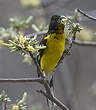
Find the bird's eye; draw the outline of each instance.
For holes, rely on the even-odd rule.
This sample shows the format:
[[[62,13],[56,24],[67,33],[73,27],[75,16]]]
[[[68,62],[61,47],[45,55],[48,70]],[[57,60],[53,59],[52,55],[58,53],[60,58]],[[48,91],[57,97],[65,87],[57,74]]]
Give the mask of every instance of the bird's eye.
[[[56,22],[60,23],[61,22],[60,18],[56,20],[58,21]]]

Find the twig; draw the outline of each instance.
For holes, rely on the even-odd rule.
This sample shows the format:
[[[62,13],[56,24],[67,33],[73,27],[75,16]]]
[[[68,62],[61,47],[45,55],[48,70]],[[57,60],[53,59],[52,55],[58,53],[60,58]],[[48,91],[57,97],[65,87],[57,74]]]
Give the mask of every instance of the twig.
[[[96,22],[96,18],[87,14],[86,13],[79,9],[77,9],[77,11],[86,17]]]
[[[47,30],[43,30],[45,31],[42,31],[30,34],[26,35],[27,37],[31,37],[29,38],[36,36],[34,35],[40,36],[45,35],[43,34],[47,33]]]
[[[56,105],[61,106],[59,107],[63,110],[69,110],[65,105],[54,96],[50,96],[43,91],[41,90],[36,92],[43,94],[43,95],[47,98],[54,102]]]
[[[42,78],[22,78],[18,79],[10,78],[0,78],[0,83],[18,83],[31,82],[37,82],[42,83]]]
[[[74,40],[73,43],[77,45],[84,46],[96,46],[96,42],[91,41],[93,42],[86,41]]]

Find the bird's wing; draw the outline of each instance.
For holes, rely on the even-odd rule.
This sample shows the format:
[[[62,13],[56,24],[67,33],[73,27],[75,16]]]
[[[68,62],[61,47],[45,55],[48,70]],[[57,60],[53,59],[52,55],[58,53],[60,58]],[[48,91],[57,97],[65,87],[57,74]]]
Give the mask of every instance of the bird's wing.
[[[44,38],[48,35],[47,34],[45,35],[44,36],[40,42],[41,47],[42,45],[45,46],[46,46],[47,41],[48,40]]]
[[[40,42],[41,47],[42,46],[46,46],[47,42],[47,39],[44,38],[49,34],[45,34]],[[39,53],[37,57],[38,62],[40,65],[40,58],[41,58],[43,53],[45,49],[41,49],[38,51]]]

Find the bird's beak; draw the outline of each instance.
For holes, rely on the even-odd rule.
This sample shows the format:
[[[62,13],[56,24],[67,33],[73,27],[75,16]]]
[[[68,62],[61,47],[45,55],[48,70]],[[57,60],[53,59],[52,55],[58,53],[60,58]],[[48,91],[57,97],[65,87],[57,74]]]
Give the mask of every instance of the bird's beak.
[[[63,24],[67,24],[66,23],[68,20],[68,18],[64,16],[61,16],[61,20],[59,21]]]

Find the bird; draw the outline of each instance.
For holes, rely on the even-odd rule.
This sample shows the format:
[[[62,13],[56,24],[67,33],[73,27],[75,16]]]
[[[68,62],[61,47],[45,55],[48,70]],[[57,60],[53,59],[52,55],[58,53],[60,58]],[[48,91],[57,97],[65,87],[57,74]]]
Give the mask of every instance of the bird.
[[[68,19],[64,16],[60,15],[53,15],[50,22],[48,31],[43,37],[40,43],[41,46],[46,46],[46,48],[44,49],[39,50],[38,61],[39,64],[42,71],[44,71],[45,75],[47,76],[52,75],[54,70],[59,64],[59,63],[61,60],[64,54],[65,48],[65,39],[64,30],[65,24],[67,20]]]
[[[53,96],[54,94],[53,90],[54,92],[53,79],[53,72],[55,68],[59,65],[64,55],[65,49],[65,40],[64,29],[67,19],[65,16],[59,15],[53,15],[51,18],[51,20],[49,24],[49,28],[48,31],[43,37],[40,43],[41,46],[46,46],[46,48],[45,49],[41,49],[40,48],[39,53],[37,57],[37,60],[40,67],[43,72],[44,76],[47,76],[49,78],[51,75],[51,78],[49,82],[49,86],[51,89]],[[50,107],[52,107],[54,104],[47,99],[47,105]],[[38,75],[40,78],[39,74]]]

